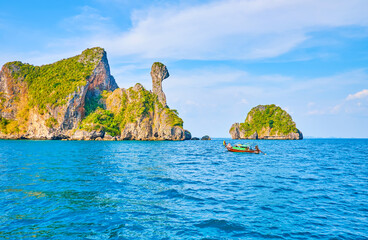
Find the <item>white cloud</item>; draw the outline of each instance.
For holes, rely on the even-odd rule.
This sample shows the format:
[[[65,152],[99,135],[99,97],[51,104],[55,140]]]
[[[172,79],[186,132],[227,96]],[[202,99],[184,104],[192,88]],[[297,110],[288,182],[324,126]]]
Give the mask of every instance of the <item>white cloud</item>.
[[[311,37],[309,33],[330,28],[355,25],[360,26],[368,26],[368,20],[366,13],[368,2],[364,0],[297,0],[293,1],[281,0],[268,1],[264,0],[253,1],[236,0],[216,1],[210,3],[182,8],[174,6],[163,8],[152,8],[145,11],[136,11],[132,17],[133,24],[130,30],[118,33],[113,33],[107,37],[92,38],[93,44],[104,46],[115,54],[126,55],[134,55],[144,58],[200,59],[254,59],[275,57],[287,52],[296,47]]]
[[[354,94],[349,94],[347,98],[340,100],[340,103],[336,104],[331,107],[331,105],[329,106],[325,106],[320,109],[316,109],[309,111],[307,115],[326,115],[347,114],[367,114],[368,112],[368,106],[367,102],[356,102],[352,103],[351,100],[363,99],[364,98],[368,97],[368,90],[365,89],[361,91]],[[314,104],[308,104],[308,107],[314,106]]]
[[[342,108],[344,104],[342,103],[343,104],[338,104],[333,107],[330,111],[331,114],[335,114],[339,113],[341,108]]]
[[[361,29],[367,29],[368,19],[365,10],[368,6],[368,2],[364,0],[297,0],[293,1],[281,0],[222,0],[198,4],[180,4],[176,3],[150,4],[148,8],[131,13],[131,25],[128,29],[126,23],[122,23],[98,9],[87,6],[82,7],[79,14],[65,19],[60,23],[61,27],[66,30],[65,37],[48,41],[47,52],[55,52],[66,49],[70,52],[78,52],[88,47],[99,46],[104,47],[109,54],[109,58],[122,57],[131,62],[138,62],[147,59],[181,59],[214,60],[259,59],[277,57],[294,49],[309,40],[318,45],[318,41],[313,41],[314,32],[323,31],[327,29],[349,26],[357,26]],[[128,14],[124,10],[116,8],[124,14]]]
[[[349,94],[346,99],[346,100],[350,100],[361,99],[367,97],[368,97],[368,89],[363,89],[363,90],[358,92],[354,94]]]

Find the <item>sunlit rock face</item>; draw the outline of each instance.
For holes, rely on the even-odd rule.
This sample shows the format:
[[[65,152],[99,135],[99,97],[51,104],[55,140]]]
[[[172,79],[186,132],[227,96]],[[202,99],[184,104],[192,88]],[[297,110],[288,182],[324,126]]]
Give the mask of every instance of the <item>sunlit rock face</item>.
[[[158,99],[160,103],[164,106],[168,105],[167,104],[166,101],[166,97],[163,91],[162,86],[162,81],[170,76],[166,66],[164,64],[157,62],[155,62],[152,66],[151,70],[152,84],[152,92],[158,96]]]

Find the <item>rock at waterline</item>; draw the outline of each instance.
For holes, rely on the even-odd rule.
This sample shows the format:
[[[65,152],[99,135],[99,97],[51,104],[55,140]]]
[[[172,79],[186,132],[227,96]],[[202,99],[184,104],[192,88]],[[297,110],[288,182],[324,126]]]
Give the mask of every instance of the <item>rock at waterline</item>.
[[[211,140],[211,138],[207,135],[206,135],[202,137],[201,140]]]

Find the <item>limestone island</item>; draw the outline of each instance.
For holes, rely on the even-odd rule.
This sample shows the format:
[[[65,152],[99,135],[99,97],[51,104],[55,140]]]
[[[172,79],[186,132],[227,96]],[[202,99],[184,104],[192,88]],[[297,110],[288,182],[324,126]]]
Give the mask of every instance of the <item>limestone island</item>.
[[[156,62],[152,65],[151,74],[153,87],[151,92],[138,83],[129,89],[119,88],[115,80],[111,75],[106,53],[103,48],[96,47],[84,51],[79,55],[46,65],[35,66],[17,61],[6,63],[0,71],[0,139],[54,139],[77,140],[188,140],[192,138],[189,131],[183,129],[183,121],[178,115],[177,111],[167,106],[165,94],[162,89],[162,81],[170,76],[165,64]]]
[[[296,125],[289,114],[278,106],[273,104],[271,105],[259,105],[251,109],[251,110],[248,114],[244,123],[234,123],[231,127],[229,131],[231,135],[232,139],[259,139],[282,140],[298,140],[303,139],[302,133],[296,127]]]

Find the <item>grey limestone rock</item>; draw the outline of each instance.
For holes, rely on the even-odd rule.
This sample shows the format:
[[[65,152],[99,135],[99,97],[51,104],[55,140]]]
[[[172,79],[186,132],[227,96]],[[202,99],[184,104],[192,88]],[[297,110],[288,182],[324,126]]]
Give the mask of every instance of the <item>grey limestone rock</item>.
[[[206,135],[202,137],[201,140],[211,140],[211,138],[207,135]]]
[[[192,137],[190,132],[186,130],[184,130],[184,137],[185,135],[184,140],[190,140],[191,138]]]
[[[95,131],[95,130],[88,132],[90,131],[80,130],[76,130],[72,136],[71,135],[70,140],[95,140],[95,139],[99,140],[103,138],[104,136],[104,132],[102,131]]]
[[[112,137],[111,135],[105,133],[104,138],[101,140],[110,141],[115,141],[116,139],[116,137]]]
[[[166,97],[163,91],[162,86],[162,81],[170,76],[166,66],[163,64],[159,62],[155,62],[152,66],[151,71],[152,82],[153,90],[152,88],[153,93],[157,95],[158,97],[159,102],[164,106],[166,106]]]

